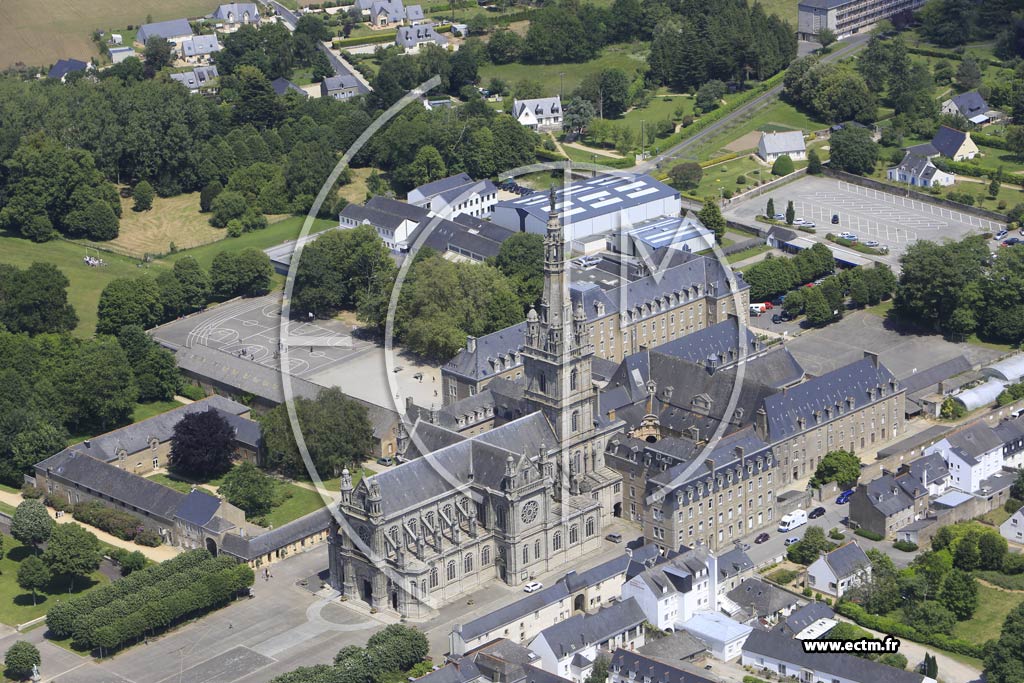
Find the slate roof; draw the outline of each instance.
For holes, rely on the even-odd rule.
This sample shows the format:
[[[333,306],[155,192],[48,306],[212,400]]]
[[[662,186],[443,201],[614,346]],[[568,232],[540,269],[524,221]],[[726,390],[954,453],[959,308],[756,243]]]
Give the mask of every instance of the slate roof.
[[[56,476],[77,484],[88,492],[95,493],[172,522],[179,505],[186,495],[178,491],[125,471],[120,468],[79,452],[65,450],[35,465],[36,471],[42,474],[51,471]]]
[[[951,359],[900,379],[909,396],[964,372],[970,371],[972,366],[969,360],[961,354]]]
[[[410,49],[424,43],[434,43],[443,47],[448,45],[448,38],[436,31],[432,23],[421,23],[413,26],[403,27],[399,27],[396,34],[396,44],[408,49]]]
[[[772,395],[764,399],[764,407],[767,413],[770,442],[779,442],[802,431],[797,421],[801,418],[805,419],[804,430],[816,426],[815,412],[820,412],[821,425],[828,421],[825,410],[830,407],[834,419],[840,415],[846,415],[893,394],[890,383],[895,381],[895,376],[880,362],[876,365],[871,359],[865,358]],[[870,398],[868,390],[876,390],[874,399]],[[847,398],[853,398],[853,407],[848,406]],[[841,412],[837,413],[835,405],[841,405]],[[880,397],[878,388],[885,389]]]
[[[321,92],[324,94],[330,94],[331,92],[351,89],[355,89],[362,93],[367,92],[361,81],[352,74],[342,74],[327,77],[321,81]]]
[[[512,113],[514,117],[518,118],[524,109],[529,109],[538,117],[542,116],[547,117],[551,115],[561,115],[562,109],[560,97],[554,97],[514,100]]]
[[[406,20],[413,22],[424,20],[424,13],[420,5],[416,4],[417,5],[410,5],[405,8],[405,12]]]
[[[596,613],[578,613],[540,632],[537,638],[544,638],[558,659],[562,659],[590,645],[598,644],[645,622],[645,615],[634,597],[600,608]]]
[[[969,136],[966,132],[956,130],[947,126],[940,126],[930,144],[941,154],[947,157],[952,158],[964,143]]]
[[[764,616],[773,615],[797,603],[797,599],[787,592],[759,579],[749,578],[742,581],[738,586],[727,593],[727,598],[748,611],[756,610],[757,616]]]
[[[729,362],[739,362],[739,325],[736,317],[731,317],[725,321],[711,325],[705,328],[669,341],[654,348],[655,352],[698,364],[702,364],[712,357],[717,365],[723,365]],[[751,329],[744,327],[745,348],[748,358],[754,354],[764,350],[763,345]],[[720,355],[725,356],[724,362],[719,359]]]
[[[849,577],[870,566],[870,561],[866,554],[854,540],[824,555],[823,559],[838,579]]]
[[[754,629],[743,645],[744,655],[756,655],[783,661],[790,665],[826,674],[830,677],[861,683],[920,683],[925,680],[922,674],[898,669],[856,656],[844,654],[830,654],[826,657],[816,653],[806,653],[801,642],[774,631],[765,631]]]
[[[182,42],[182,51],[186,57],[212,54],[222,49],[215,34],[198,35]]]
[[[1000,449],[1003,445],[1002,441],[992,428],[980,421],[971,424],[959,431],[950,434],[946,439],[955,452],[967,462],[972,465],[977,464],[977,458],[982,455],[993,450]]]
[[[246,537],[233,533],[225,534],[221,550],[233,556],[246,561],[250,561],[275,550],[327,529],[332,517],[331,509],[326,506],[321,506],[314,511],[288,523],[259,535]]]
[[[796,610],[779,625],[779,629],[786,629],[793,634],[797,634],[821,619],[835,619],[835,613],[830,607],[823,602],[814,601]]]
[[[234,23],[241,23],[245,14],[248,13],[250,23],[259,23],[260,19],[260,13],[256,3],[230,3],[220,5],[212,15],[212,18],[223,21],[229,21],[229,15],[233,14]]]
[[[914,460],[901,468],[906,470],[913,481],[928,484],[945,478],[949,476],[949,470],[940,452],[932,452]]]
[[[201,527],[209,523],[218,509],[221,501],[217,498],[196,488],[183,497],[177,506],[175,512],[176,516],[188,523]]]
[[[500,372],[491,361],[513,355],[501,367],[505,368],[521,364],[519,353],[525,341],[526,325],[525,321],[516,325],[476,338],[476,352],[470,352],[463,348],[444,366],[446,371],[459,376],[475,380],[482,379]]]
[[[85,71],[89,66],[87,62],[71,58],[58,60],[50,69],[47,75],[48,78],[58,80],[70,73],[78,71]]]
[[[867,483],[865,487],[868,502],[885,517],[891,516],[914,505],[914,498],[897,482],[896,478],[889,474],[883,475]],[[860,495],[859,488],[854,495]]]
[[[472,177],[467,173],[463,172],[441,179],[420,185],[414,188],[410,191],[410,195],[414,192],[426,199],[428,199],[447,191],[475,183]]]
[[[374,196],[365,203],[366,208],[372,209],[389,213],[410,221],[417,222],[421,221],[428,217],[429,212],[424,208],[412,205],[408,203],[382,196]]]
[[[803,135],[801,131],[784,131],[782,132],[763,132],[759,144],[759,148],[764,150],[765,154],[784,154],[804,152],[806,148]]]
[[[753,568],[753,562],[743,549],[735,545],[732,549],[718,556],[717,561],[720,577],[724,579],[732,577]]]
[[[216,66],[199,66],[188,72],[177,73],[173,73],[169,75],[171,79],[176,81],[193,91],[197,91],[202,87],[210,84],[211,81],[219,76]]]
[[[951,98],[952,102],[963,116],[968,120],[980,114],[984,114],[989,110],[989,106],[981,95],[976,90],[959,94]]]
[[[633,678],[629,674],[634,671],[636,680],[643,681],[650,679],[652,683],[713,683],[712,679],[706,678],[688,670],[682,669],[662,661],[656,660],[638,653],[619,648],[613,653],[610,663],[610,670],[624,674],[624,678]]]
[[[151,38],[156,37],[162,37],[168,40],[175,37],[184,36],[192,36],[193,32],[187,19],[182,18],[160,22],[145,24],[139,27],[136,36],[136,41],[143,44]]]
[[[300,94],[304,97],[308,97],[308,93],[304,90],[289,80],[283,77],[280,77],[271,81],[271,85],[276,95],[284,95],[290,92],[294,92]]]
[[[938,169],[927,156],[918,153],[914,151],[907,151],[904,157],[898,166],[893,169],[900,173],[916,178],[927,180],[931,180],[934,176]]]
[[[707,646],[703,641],[684,630],[677,630],[672,633],[659,638],[650,639],[641,647],[635,651],[640,655],[656,662],[670,665],[674,663],[690,659],[708,650]]]

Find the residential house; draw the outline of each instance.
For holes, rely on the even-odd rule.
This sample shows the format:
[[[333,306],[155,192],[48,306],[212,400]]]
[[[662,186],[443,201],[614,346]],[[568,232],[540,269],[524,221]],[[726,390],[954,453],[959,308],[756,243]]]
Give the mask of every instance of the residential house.
[[[909,479],[919,483],[925,487],[929,496],[938,496],[944,494],[950,487],[950,475],[947,465],[939,452],[926,453],[912,461],[901,465],[896,473],[898,477],[906,475]]]
[[[137,30],[135,42],[143,46],[152,38],[157,37],[163,38],[179,47],[182,42],[194,35],[190,24],[186,18],[178,19],[141,25]]]
[[[633,649],[643,646],[645,642],[644,613],[634,599],[627,599],[599,609],[597,612],[577,614],[542,631],[529,643],[529,649],[539,656],[539,666],[550,673],[581,683],[589,676],[599,656],[608,656],[618,648]]]
[[[351,74],[345,74],[326,77],[320,82],[320,91],[321,97],[330,97],[335,99],[342,100],[361,95],[366,94],[367,90],[365,85],[355,76]]]
[[[739,543],[731,549],[717,556],[717,563],[718,577],[716,585],[719,598],[735,588],[744,580],[754,575],[754,564]]]
[[[64,82],[70,73],[87,71],[90,67],[89,63],[71,58],[73,59],[62,59],[57,61],[49,70],[47,74],[47,78]]]
[[[781,619],[790,615],[799,605],[798,600],[790,593],[757,578],[748,578],[726,594],[727,601],[723,601],[722,608],[738,619],[742,618],[769,626],[776,624]]]
[[[768,163],[773,163],[780,157],[784,155],[788,156],[794,161],[805,160],[807,155],[803,133],[799,131],[785,131],[781,132],[762,132],[758,145],[758,156]]]
[[[915,672],[903,670],[860,657],[847,654],[825,654],[806,652],[802,642],[777,632],[754,630],[743,645],[741,664],[745,667],[753,667],[758,673],[767,672],[783,677],[790,677],[805,683],[937,683],[934,679]]]
[[[436,31],[433,24],[428,22],[399,27],[396,33],[395,44],[403,48],[406,54],[417,54],[423,44],[432,43],[446,49],[449,45],[448,38]]]
[[[283,77],[280,77],[271,81],[271,86],[276,95],[282,96],[290,93],[294,93],[302,97],[308,97],[309,95],[306,91],[291,81]]]
[[[823,602],[815,601],[803,606],[796,610],[785,619],[775,626],[774,630],[789,637],[800,640],[821,638],[839,623],[833,610]]]
[[[950,186],[955,182],[956,176],[938,169],[929,157],[908,150],[899,165],[888,169],[887,176],[890,181],[899,182],[919,187]]]
[[[130,57],[140,57],[132,47],[115,47],[108,50],[111,60],[113,64],[118,64]]]
[[[926,449],[926,454],[938,453],[945,462],[950,474],[950,486],[966,493],[974,493],[980,490],[983,481],[999,472],[1003,466],[1003,443],[998,434],[984,422],[979,421],[957,431]]]
[[[850,500],[849,517],[851,523],[889,539],[894,539],[897,531],[909,524],[924,517],[928,509],[929,493],[926,485],[909,474],[895,476],[884,471],[881,476],[869,482],[859,482]]]
[[[656,659],[637,652],[633,652],[623,649],[618,649],[613,653],[609,665],[607,683],[713,683],[712,679],[707,678],[689,669],[681,668],[677,659],[672,660]]]
[[[976,125],[983,125],[990,122],[999,113],[992,110],[982,96],[976,90],[956,95],[944,101],[941,106],[941,113],[952,116],[961,116],[967,121]]]
[[[539,656],[525,647],[506,639],[497,639],[462,655],[450,655],[447,664],[417,679],[417,683],[572,683],[538,667]]]
[[[855,541],[853,541],[822,555],[806,569],[806,586],[815,591],[825,593],[838,598],[843,596],[848,590],[870,580],[872,567],[869,559],[866,554]]]
[[[717,607],[716,572],[708,566],[714,566],[714,559],[705,552],[684,547],[679,554],[669,551],[670,558],[645,570],[625,583],[622,588],[622,599],[635,599],[643,612],[647,621],[662,631],[677,631],[699,611],[715,611]]]
[[[907,151],[919,156],[924,156],[930,158],[940,155],[955,161],[963,161],[972,159],[979,154],[978,148],[971,138],[969,132],[961,131],[945,126],[940,126],[931,142],[907,148]]]
[[[212,91],[216,85],[216,80],[219,75],[216,66],[198,66],[187,72],[169,74],[171,79],[180,83],[189,89],[192,93]]]
[[[398,252],[407,251],[412,243],[410,239],[414,231],[429,215],[427,209],[378,195],[367,201],[365,205],[348,204],[339,215],[341,228],[349,228],[364,224],[372,225],[386,246],[393,251]]]
[[[1022,545],[1024,545],[1024,508],[1019,509],[1004,522],[1000,526],[1000,533],[1007,541]]]
[[[428,209],[433,215],[445,218],[452,218],[463,213],[478,217],[489,215],[497,201],[497,187],[488,179],[476,182],[466,173],[459,174],[425,184],[410,190],[407,195],[407,203]]]
[[[222,49],[215,34],[209,34],[205,35],[197,35],[182,41],[180,47],[182,58],[189,63],[207,63],[212,55]]]
[[[537,131],[561,130],[563,118],[562,102],[558,96],[545,98],[514,100],[512,114],[520,124]]]
[[[1024,416],[1004,420],[992,429],[1003,444],[1002,454],[1004,467],[1017,469],[1024,468]]]
[[[227,31],[233,31],[244,25],[258,25],[261,19],[259,8],[255,3],[231,3],[220,5],[211,16],[218,24],[218,30]]]
[[[754,628],[738,622],[719,612],[706,611],[696,614],[682,626],[686,631],[701,641],[705,643],[715,658],[724,661],[730,661],[742,655],[742,646]]]
[[[369,9],[370,21],[373,26],[385,28],[390,26],[401,25],[406,19],[406,12],[402,0],[376,0],[371,5]]]

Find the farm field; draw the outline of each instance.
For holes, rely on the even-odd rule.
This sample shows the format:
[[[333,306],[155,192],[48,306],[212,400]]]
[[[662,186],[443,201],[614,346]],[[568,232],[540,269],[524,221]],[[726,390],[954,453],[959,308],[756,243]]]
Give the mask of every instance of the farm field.
[[[215,9],[216,4],[205,0],[139,0],[128,5],[112,0],[7,0],[0,5],[0,68],[19,63],[48,66],[61,58],[73,57],[86,61],[99,52],[89,36],[94,29],[108,30],[144,23],[149,14],[154,21],[206,15]]]
[[[501,65],[487,64],[480,67],[479,72],[480,82],[486,84],[493,78],[499,78],[506,81],[512,88],[520,80],[536,81],[542,85],[544,96],[554,96],[559,93],[560,73],[564,74],[563,81],[563,92],[566,97],[589,75],[607,68],[618,68],[624,71],[631,80],[646,62],[647,43],[633,43],[612,45],[604,48],[598,58],[579,64],[544,64],[538,65],[513,63]]]

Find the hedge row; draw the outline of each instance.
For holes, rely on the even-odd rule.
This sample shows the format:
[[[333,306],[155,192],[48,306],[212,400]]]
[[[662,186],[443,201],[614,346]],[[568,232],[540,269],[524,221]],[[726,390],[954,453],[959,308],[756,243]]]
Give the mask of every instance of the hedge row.
[[[164,629],[185,618],[190,618],[225,604],[254,581],[254,573],[248,565],[236,563],[229,557],[212,558],[206,551],[201,551],[206,558],[197,565],[191,566],[103,605],[80,611],[71,624],[70,633],[77,648],[113,650],[156,631]],[[128,578],[145,572],[134,572]],[[54,624],[65,629],[65,624]]]
[[[1007,590],[1016,591],[1024,591],[1024,574],[1010,575],[1000,571],[988,570],[981,570],[973,572],[975,577],[986,582]]]
[[[153,547],[160,545],[161,541],[159,535],[144,528],[141,518],[130,513],[108,507],[99,501],[80,502],[72,507],[72,516],[77,520],[105,531],[123,540],[134,540],[137,544]]]
[[[855,529],[854,533],[859,536],[875,541],[880,541],[884,540],[884,535],[878,533],[864,528]]]
[[[965,162],[958,162],[948,159],[936,158],[932,161],[939,169],[949,173],[952,173],[974,177],[987,177],[996,171],[983,168],[978,165]]]
[[[714,165],[735,159],[740,155],[737,153],[731,153],[716,157],[700,163],[701,168],[707,168]]]
[[[394,42],[396,38],[397,32],[386,31],[370,36],[357,37],[341,39],[335,39],[333,42],[334,49],[339,49],[350,46]]]
[[[857,623],[858,625],[901,638],[906,638],[922,644],[929,645],[954,653],[977,658],[984,658],[985,644],[977,644],[942,634],[923,634],[914,627],[892,618],[870,614],[859,605],[851,602],[840,602],[835,605],[835,611]]]
[[[908,47],[907,52],[918,55],[957,61],[962,61],[965,55],[933,49],[917,47]],[[984,57],[974,54],[973,58],[982,64],[986,64],[997,67],[1002,66],[1002,62],[997,59],[985,59]]]
[[[1008,151],[1012,151],[1005,139],[980,132],[972,132],[971,135],[972,139],[976,144],[1003,150]]]

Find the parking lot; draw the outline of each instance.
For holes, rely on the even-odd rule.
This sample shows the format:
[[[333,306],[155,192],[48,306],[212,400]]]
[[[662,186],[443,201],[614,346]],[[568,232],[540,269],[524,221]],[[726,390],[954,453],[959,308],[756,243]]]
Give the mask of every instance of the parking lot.
[[[815,222],[817,233],[807,237],[823,241],[826,233],[853,232],[861,241],[874,240],[890,249],[888,256],[880,259],[895,265],[908,244],[918,240],[940,241],[945,239],[958,240],[970,234],[993,233],[1001,227],[1000,223],[936,205],[910,199],[830,178],[805,176],[761,196],[736,202],[726,208],[725,217],[755,226],[755,216],[764,213],[768,199],[772,198],[776,213],[784,213],[789,201],[793,201],[797,218]],[[839,224],[831,224],[832,215],[839,215]]]

